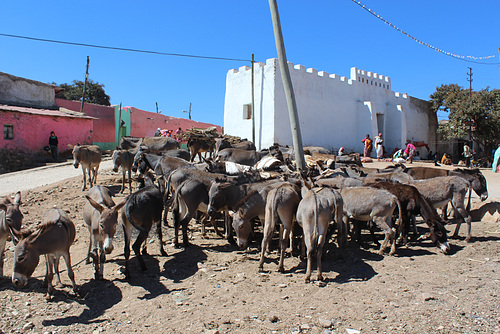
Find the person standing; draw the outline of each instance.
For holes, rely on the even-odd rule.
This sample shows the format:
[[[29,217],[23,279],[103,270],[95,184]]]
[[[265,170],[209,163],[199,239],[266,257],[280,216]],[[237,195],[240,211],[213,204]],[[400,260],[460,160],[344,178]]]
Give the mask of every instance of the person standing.
[[[161,130],[162,129],[158,128],[154,135],[154,137],[160,137],[161,135]]]
[[[494,158],[492,166],[492,171],[496,173],[497,172],[497,168],[500,158],[500,143],[494,154]]]
[[[383,146],[383,142],[382,133],[379,133],[378,136],[375,137],[375,147],[378,161],[379,159],[380,161],[383,157],[384,151]]]
[[[175,138],[180,144],[182,141],[183,132],[180,126],[176,131],[175,134]]]
[[[362,141],[362,142],[364,145],[364,157],[369,157],[371,156],[372,146],[372,140],[369,135],[368,133],[365,138]]]
[[[466,160],[466,167],[469,168],[470,166],[471,158],[472,156],[470,147],[466,144],[464,144],[463,149],[463,155]]]
[[[58,139],[54,131],[51,131],[50,133],[49,142],[49,146],[51,151],[52,159],[55,161],[59,160],[58,159]]]

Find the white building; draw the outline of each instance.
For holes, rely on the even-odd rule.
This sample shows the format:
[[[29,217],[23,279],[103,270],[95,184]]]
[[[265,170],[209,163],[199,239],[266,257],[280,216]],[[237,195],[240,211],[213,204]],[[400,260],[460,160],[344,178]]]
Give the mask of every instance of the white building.
[[[363,152],[362,139],[368,134],[373,138],[382,131],[386,151],[392,153],[394,149],[404,147],[406,140],[424,142],[429,145],[431,150],[435,151],[437,120],[437,115],[430,110],[429,102],[391,91],[391,78],[352,67],[350,79],[299,65],[288,63],[298,110],[303,146],[321,146],[336,151],[342,146],[348,151]],[[254,63],[255,144],[258,149],[270,147],[274,142],[284,145],[292,145],[292,138],[287,107],[278,60],[269,58],[266,63]],[[243,66],[239,70],[233,69],[227,73],[224,118],[224,130],[226,134],[252,139],[251,84],[251,67]],[[417,148],[425,158],[428,152],[426,148]],[[375,149],[371,155],[375,157]]]

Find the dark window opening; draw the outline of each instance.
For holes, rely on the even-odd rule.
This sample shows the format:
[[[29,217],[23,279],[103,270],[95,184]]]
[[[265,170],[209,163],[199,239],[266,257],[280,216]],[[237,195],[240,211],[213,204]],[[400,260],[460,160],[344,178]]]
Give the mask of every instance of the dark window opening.
[[[10,140],[14,139],[14,135],[13,126],[12,124],[4,124],[4,139]]]

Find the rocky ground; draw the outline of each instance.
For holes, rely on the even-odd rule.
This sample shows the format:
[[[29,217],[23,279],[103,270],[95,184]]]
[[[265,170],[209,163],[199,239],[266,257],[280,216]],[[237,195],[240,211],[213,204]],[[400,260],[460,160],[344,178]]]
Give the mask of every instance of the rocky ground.
[[[140,332],[163,333],[500,333],[500,227],[497,214],[484,216],[481,221],[473,222],[473,242],[468,244],[463,241],[465,226],[461,231],[462,240],[451,240],[452,253],[444,256],[428,239],[416,241],[406,248],[399,248],[396,256],[379,256],[368,235],[364,235],[366,249],[351,243],[342,256],[331,240],[322,259],[326,281],[306,284],[304,280],[305,264],[295,257],[286,257],[284,274],[276,272],[278,256],[275,251],[270,254],[263,274],[257,271],[260,246],[255,241],[247,251],[238,250],[216,236],[210,227],[206,238],[202,238],[199,225],[191,223],[191,247],[177,250],[171,245],[172,227],[164,228],[168,256],[160,257],[155,233],[151,233],[148,241],[147,272],[140,272],[136,257],[131,258],[132,279],[124,280],[123,232],[119,227],[114,251],[107,259],[103,281],[95,281],[92,266],[84,264],[89,236],[82,219],[82,209],[85,202],[81,188],[81,177],[75,177],[61,182],[22,192],[24,224],[30,226],[37,224],[46,210],[55,206],[66,210],[77,227],[77,239],[70,251],[79,291],[78,296],[72,292],[66,270],[61,275],[65,287],[57,289],[51,302],[45,299],[43,259],[25,289],[16,289],[8,277],[12,271],[13,245],[7,241],[4,276],[0,281],[0,333],[123,333]],[[108,171],[99,174],[99,184],[109,186],[117,193],[122,176]],[[420,232],[425,233],[425,225],[419,225]],[[126,196],[116,194],[117,202]],[[448,226],[450,232],[455,226]]]

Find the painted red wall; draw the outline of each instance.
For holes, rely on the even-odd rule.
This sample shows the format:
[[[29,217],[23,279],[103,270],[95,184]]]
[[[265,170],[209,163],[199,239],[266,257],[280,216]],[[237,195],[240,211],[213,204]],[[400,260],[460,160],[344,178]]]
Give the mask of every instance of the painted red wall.
[[[217,125],[181,118],[174,117],[146,111],[131,107],[124,107],[130,112],[130,116],[132,127],[130,136],[137,137],[152,137],[158,128],[175,131],[180,127],[184,131],[193,127],[200,128],[208,128],[213,126],[217,127],[217,131],[222,133],[221,127]]]
[[[84,113],[89,116],[97,118],[94,122],[93,131],[93,138],[94,142],[98,142],[107,143],[115,141],[115,109],[111,106],[104,106],[88,103],[84,103]],[[81,107],[81,102],[77,101],[72,101],[60,99],[55,99],[56,106],[65,108],[76,111],[80,111]]]
[[[59,151],[63,152],[70,149],[67,144],[73,145],[77,143],[86,144],[92,144],[93,140],[92,136],[93,120],[86,118],[59,117],[16,112],[0,111],[0,118],[3,124],[12,124],[14,129],[14,139],[10,140],[3,139],[3,134],[0,138],[0,147],[3,148],[22,151],[28,153],[39,153],[43,152],[43,148],[48,145],[48,141],[51,131],[54,131],[59,140]]]

